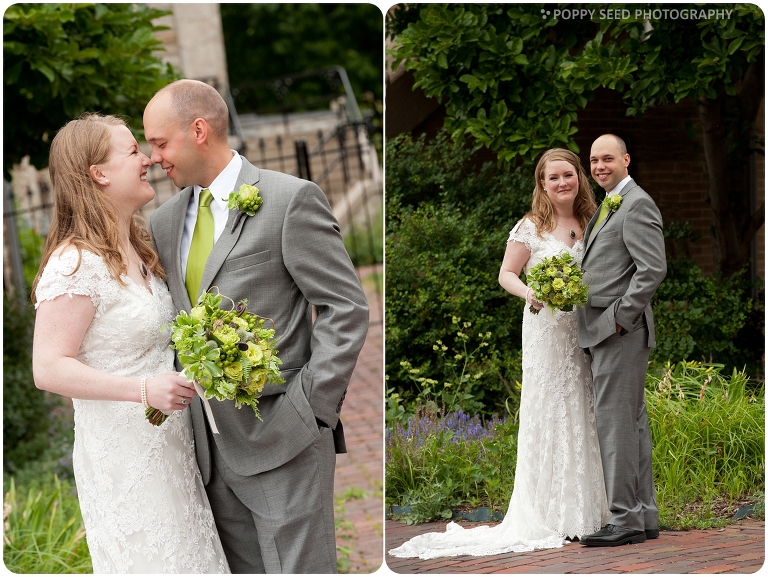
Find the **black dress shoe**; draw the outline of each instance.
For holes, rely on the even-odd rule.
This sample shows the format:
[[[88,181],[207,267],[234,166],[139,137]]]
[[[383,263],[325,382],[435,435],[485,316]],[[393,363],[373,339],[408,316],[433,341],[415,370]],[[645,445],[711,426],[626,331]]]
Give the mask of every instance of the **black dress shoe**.
[[[643,530],[633,530],[620,527],[612,524],[608,524],[597,532],[584,537],[580,542],[584,546],[617,546],[625,544],[638,543],[643,543],[646,539],[646,532]]]
[[[646,529],[645,531],[646,539],[655,539],[659,537],[659,529]]]

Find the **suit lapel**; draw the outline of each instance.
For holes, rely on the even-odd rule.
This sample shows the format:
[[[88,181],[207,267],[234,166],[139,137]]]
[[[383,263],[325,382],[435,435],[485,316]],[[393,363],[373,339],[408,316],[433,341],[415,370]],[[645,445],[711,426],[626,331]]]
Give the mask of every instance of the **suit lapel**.
[[[237,215],[237,210],[229,210],[226,227],[215,244],[208,258],[201,282],[201,288],[210,286],[224,264],[226,258],[236,244],[247,218],[251,218],[246,215],[242,216],[233,231],[232,226]],[[236,190],[243,184],[253,185],[259,181],[259,169],[251,165],[243,156],[243,164],[236,183]]]
[[[191,310],[191,303],[185,285],[185,281],[181,261],[181,244],[188,207],[194,188],[190,186],[183,189],[179,194],[178,207],[172,219],[171,235],[172,249],[171,257],[174,264],[173,269],[168,276],[167,280],[171,294],[176,302],[181,302],[183,306],[179,308],[186,310]]]
[[[585,250],[585,257],[594,239],[607,223],[614,212],[609,210],[606,216],[597,226],[592,232],[589,236]],[[599,209],[593,218],[590,222],[590,227],[596,219],[599,214]]]
[[[597,226],[596,230],[592,230],[593,224],[598,217],[600,211],[598,210],[593,216],[588,225],[588,229],[590,232],[587,238],[584,256],[586,257],[588,251],[593,242],[593,240],[604,227],[614,213],[614,211],[609,210],[604,220]],[[637,186],[633,179],[630,179],[618,194],[623,198],[628,192]]]
[[[593,216],[589,222],[587,226],[587,231],[585,241],[585,256],[588,249],[594,236],[593,231],[594,223],[598,217],[599,213],[599,204],[598,209]]]

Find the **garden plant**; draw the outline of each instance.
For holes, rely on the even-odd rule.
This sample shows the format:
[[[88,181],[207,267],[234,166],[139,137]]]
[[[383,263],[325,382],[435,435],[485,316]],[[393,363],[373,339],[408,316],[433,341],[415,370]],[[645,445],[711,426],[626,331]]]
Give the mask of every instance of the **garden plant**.
[[[764,510],[765,455],[763,426],[765,418],[764,385],[750,380],[746,374],[735,370],[729,375],[722,373],[723,365],[682,361],[675,364],[657,365],[649,372],[646,384],[647,404],[654,448],[653,465],[661,525],[677,529],[704,528],[724,525],[740,505],[749,502]],[[386,499],[388,505],[409,506],[404,518],[409,523],[451,518],[453,508],[486,506],[505,513],[514,484],[517,423],[514,415],[484,420],[466,415],[462,410],[445,414],[433,404],[419,404],[404,426],[390,417],[386,438]]]

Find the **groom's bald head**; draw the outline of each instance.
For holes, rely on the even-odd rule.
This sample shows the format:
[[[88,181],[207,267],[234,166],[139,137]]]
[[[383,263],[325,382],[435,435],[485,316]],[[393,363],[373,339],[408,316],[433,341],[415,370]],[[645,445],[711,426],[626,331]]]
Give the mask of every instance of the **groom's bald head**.
[[[159,102],[165,102],[169,104],[176,123],[182,128],[186,128],[198,118],[204,119],[209,126],[213,136],[223,142],[227,142],[228,121],[229,115],[227,105],[217,90],[208,84],[197,80],[183,79],[169,84],[156,93],[147,105],[147,109]]]

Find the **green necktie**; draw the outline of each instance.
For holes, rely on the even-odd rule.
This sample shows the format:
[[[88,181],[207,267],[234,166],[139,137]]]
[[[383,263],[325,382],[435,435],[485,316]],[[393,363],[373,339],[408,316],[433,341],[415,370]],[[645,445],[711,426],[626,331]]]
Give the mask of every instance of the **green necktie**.
[[[193,307],[197,302],[197,298],[200,290],[200,286],[207,259],[213,247],[214,241],[214,221],[210,206],[213,196],[208,188],[201,190],[197,218],[192,238],[187,263],[185,285]]]
[[[607,205],[603,202],[597,219],[594,224],[592,230],[594,231],[597,227],[606,217],[609,211]]]

